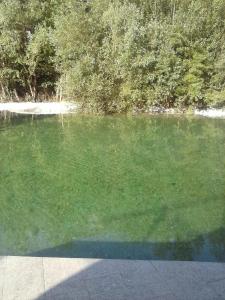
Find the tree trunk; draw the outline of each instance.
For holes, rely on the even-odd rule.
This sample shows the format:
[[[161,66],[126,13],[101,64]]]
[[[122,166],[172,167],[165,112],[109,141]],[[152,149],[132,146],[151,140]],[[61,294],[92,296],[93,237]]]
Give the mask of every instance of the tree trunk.
[[[19,102],[19,100],[20,100],[18,95],[16,89],[14,89],[14,93],[17,101]]]
[[[60,99],[59,99],[61,103],[62,99],[62,87],[60,85]]]
[[[3,82],[0,82],[2,93],[2,97],[1,97],[3,101],[6,97],[6,95],[4,87],[2,83]]]

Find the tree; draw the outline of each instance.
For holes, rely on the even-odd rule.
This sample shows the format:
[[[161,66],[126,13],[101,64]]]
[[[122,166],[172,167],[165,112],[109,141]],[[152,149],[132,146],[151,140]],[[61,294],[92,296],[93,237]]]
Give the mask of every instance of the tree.
[[[180,107],[218,104],[225,102],[224,53],[225,23],[224,25],[225,0],[111,0],[44,0],[13,0],[9,2],[5,0],[0,0],[0,87],[4,96],[11,95],[22,97],[28,95],[32,99],[51,97],[60,93],[60,98],[74,100],[80,102],[84,109],[100,112],[118,112],[136,109],[145,109],[152,105],[171,107]]]

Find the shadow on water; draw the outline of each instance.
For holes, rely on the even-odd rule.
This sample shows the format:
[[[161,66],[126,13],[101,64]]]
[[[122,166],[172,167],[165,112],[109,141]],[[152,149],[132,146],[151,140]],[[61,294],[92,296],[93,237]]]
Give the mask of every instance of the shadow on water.
[[[154,242],[134,242],[112,241],[90,241],[86,240],[82,241],[75,241],[71,242],[51,248],[46,249],[28,254],[28,256],[45,257],[57,257],[80,258],[116,259],[150,260],[171,260],[192,261],[215,262],[225,262],[225,229],[222,228],[218,230],[208,234],[201,235],[194,239],[189,241]]]

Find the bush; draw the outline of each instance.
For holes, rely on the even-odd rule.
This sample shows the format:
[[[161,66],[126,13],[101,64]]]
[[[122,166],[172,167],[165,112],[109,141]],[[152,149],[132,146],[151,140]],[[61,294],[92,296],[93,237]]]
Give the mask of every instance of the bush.
[[[13,0],[10,5],[6,5],[7,1],[3,0],[0,3],[0,25],[1,29],[0,38],[0,80],[2,89],[21,91],[28,93],[35,98],[44,90],[60,94],[60,98],[80,102],[84,109],[99,112],[125,112],[136,108],[141,109],[154,105],[170,107],[203,106],[224,103],[225,99],[225,28],[224,24],[225,0],[129,0],[50,0],[46,1],[30,0],[24,7],[23,0]]]

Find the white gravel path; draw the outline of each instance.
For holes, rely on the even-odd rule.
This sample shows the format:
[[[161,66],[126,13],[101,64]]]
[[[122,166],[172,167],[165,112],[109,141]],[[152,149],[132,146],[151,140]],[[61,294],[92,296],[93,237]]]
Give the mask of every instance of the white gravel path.
[[[72,113],[76,112],[79,107],[79,105],[75,103],[69,102],[6,102],[4,103],[0,103],[0,112],[3,111],[8,111],[13,113],[32,114],[47,114],[65,114]],[[210,109],[206,109],[200,110],[196,109],[194,112],[195,115],[198,115],[206,117],[217,118],[225,118],[225,109],[218,109],[208,108]],[[174,114],[174,110],[165,110],[165,112]]]
[[[68,102],[10,102],[6,103],[0,103],[0,111],[7,111],[15,113],[32,114],[63,114],[75,112],[77,110],[78,106],[77,104]]]
[[[207,117],[216,118],[225,118],[225,109],[217,109],[209,108],[211,109],[199,110],[195,110],[195,115],[199,115]]]

